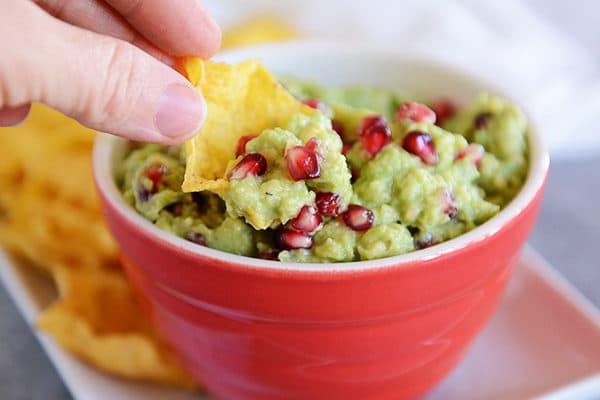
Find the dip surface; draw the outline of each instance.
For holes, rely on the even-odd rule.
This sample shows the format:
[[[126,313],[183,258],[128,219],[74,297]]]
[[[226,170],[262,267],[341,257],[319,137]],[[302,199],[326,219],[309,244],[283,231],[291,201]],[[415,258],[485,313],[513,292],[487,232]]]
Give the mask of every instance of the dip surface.
[[[319,111],[309,115],[297,113],[287,125],[259,132],[251,132],[238,143],[238,157],[227,166],[229,186],[220,196],[209,192],[184,193],[181,189],[186,163],[183,148],[145,144],[134,144],[118,169],[117,180],[125,199],[143,216],[162,229],[198,244],[240,255],[299,262],[335,262],[365,260],[398,255],[437,244],[473,229],[498,213],[519,192],[527,173],[527,119],[515,105],[494,96],[483,94],[467,108],[455,112],[448,102],[435,102],[428,107],[389,91],[364,87],[327,88],[311,82],[286,79],[283,84],[295,96]]]

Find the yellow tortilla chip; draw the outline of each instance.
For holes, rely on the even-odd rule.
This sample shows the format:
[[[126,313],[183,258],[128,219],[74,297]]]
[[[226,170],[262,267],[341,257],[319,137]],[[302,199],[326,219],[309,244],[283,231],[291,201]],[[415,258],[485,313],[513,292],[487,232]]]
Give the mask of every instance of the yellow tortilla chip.
[[[91,162],[94,132],[57,112],[40,105],[34,105],[28,120],[19,127],[7,128],[0,137],[0,148],[4,151],[0,160],[0,178],[4,190],[0,191],[0,243],[15,256],[53,276],[59,288],[59,300],[39,317],[39,326],[55,338],[63,347],[105,371],[125,377],[147,380],[188,388],[197,386],[189,375],[183,370],[174,354],[156,334],[136,301],[119,263],[117,248],[103,220],[93,181]]]
[[[293,39],[300,37],[299,32],[286,23],[274,17],[268,16],[258,16],[245,21],[231,28],[224,32],[222,40],[222,48],[229,48],[243,46],[260,43]]]
[[[237,142],[241,136],[259,133],[268,128],[285,126],[292,116],[300,112],[308,114],[315,111],[301,103],[285,90],[257,60],[252,60],[233,65],[202,61],[201,75],[197,87],[204,95],[208,108],[208,114],[204,125],[196,136],[186,143],[187,162],[184,181],[182,188],[184,192],[191,192],[208,190],[221,195],[227,188],[229,183],[224,177],[228,162],[234,159]]]
[[[145,318],[135,317],[143,314],[123,274],[118,270],[103,269],[94,272],[78,271],[68,268],[58,268],[53,273],[60,293],[61,299],[42,313],[37,323],[38,327],[53,336],[55,340],[67,349],[101,369],[127,378],[152,381],[170,385],[188,388],[197,387],[197,383],[183,369],[172,351],[158,338]]]
[[[174,68],[188,79],[192,85],[197,85],[201,75],[202,64],[202,60],[200,58],[191,56],[185,56],[177,59]]]

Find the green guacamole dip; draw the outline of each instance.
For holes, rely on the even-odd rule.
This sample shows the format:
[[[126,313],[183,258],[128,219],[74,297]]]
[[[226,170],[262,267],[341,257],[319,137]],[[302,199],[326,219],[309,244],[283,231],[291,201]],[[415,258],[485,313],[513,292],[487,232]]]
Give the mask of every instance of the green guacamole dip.
[[[527,173],[527,119],[516,106],[495,96],[483,94],[471,105],[456,112],[438,111],[437,122],[432,109],[389,91],[364,87],[327,88],[311,82],[287,79],[283,83],[292,94],[320,111],[311,115],[297,114],[287,125],[267,130],[245,140],[240,155],[228,165],[229,188],[221,197],[209,192],[184,193],[181,189],[185,167],[183,148],[144,144],[134,144],[119,167],[117,179],[124,197],[139,213],[162,229],[198,244],[240,255],[299,262],[338,262],[374,259],[402,254],[440,243],[473,229],[498,213],[520,190]]]

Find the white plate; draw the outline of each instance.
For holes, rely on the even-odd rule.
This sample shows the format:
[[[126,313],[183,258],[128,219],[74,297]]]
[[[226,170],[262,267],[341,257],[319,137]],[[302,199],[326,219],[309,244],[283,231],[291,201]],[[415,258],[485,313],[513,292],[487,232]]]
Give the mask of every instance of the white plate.
[[[449,399],[500,399],[505,400],[531,398],[556,399],[590,399],[600,397],[600,312],[538,255],[528,247],[523,253],[499,310],[471,348],[466,358],[456,370],[428,396],[426,400]],[[113,378],[97,371],[65,352],[46,336],[36,332],[37,337],[76,400],[156,400],[160,399],[187,400],[210,400],[206,396]],[[49,281],[32,269],[14,263],[0,251],[0,277],[30,326],[42,308],[51,302],[56,295]]]

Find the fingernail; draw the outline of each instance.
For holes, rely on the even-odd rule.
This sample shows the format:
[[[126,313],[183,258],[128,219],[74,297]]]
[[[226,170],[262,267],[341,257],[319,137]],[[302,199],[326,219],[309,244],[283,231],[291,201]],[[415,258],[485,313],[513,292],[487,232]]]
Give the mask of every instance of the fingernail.
[[[182,136],[187,136],[198,129],[205,113],[205,104],[203,99],[197,91],[187,86],[180,84],[170,84],[162,94],[159,101],[158,110],[155,116],[155,124],[157,128],[162,135],[170,138],[174,138]]]

